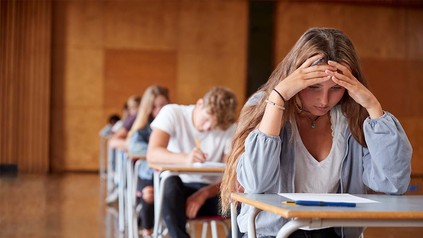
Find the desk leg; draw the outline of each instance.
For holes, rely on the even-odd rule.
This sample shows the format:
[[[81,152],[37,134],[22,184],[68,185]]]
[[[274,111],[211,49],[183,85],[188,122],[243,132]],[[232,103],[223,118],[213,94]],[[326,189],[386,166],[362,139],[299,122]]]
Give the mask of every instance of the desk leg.
[[[162,176],[164,171],[154,171],[154,226],[153,237],[157,238],[161,236],[162,235],[162,231],[161,227],[162,223],[162,212],[163,200],[164,182],[166,182],[167,175],[162,178]]]
[[[155,216],[154,233],[156,238],[162,235],[162,231],[161,227],[162,221],[162,217],[163,197],[165,187],[165,183],[168,178],[175,175],[176,174],[169,171],[163,171],[160,173],[159,171],[157,177],[156,175],[156,171],[154,176],[155,182],[154,180],[155,189],[154,187],[155,195],[154,193],[155,199],[154,197],[155,203],[154,202],[155,209]],[[156,180],[159,185],[157,191],[156,190]],[[158,197],[156,197],[156,192],[158,191]]]
[[[119,155],[117,159],[117,167],[118,171],[117,172],[119,176],[118,183],[118,205],[119,211],[118,209],[119,215],[119,231],[124,233],[125,229],[125,212],[124,214],[125,208],[125,200],[124,202],[125,194],[125,188],[124,188],[126,184],[125,173],[125,157],[123,152],[119,150]]]
[[[153,180],[154,178],[154,215],[155,213],[154,220],[155,218],[154,226],[153,237],[158,238],[159,236],[159,220],[160,222],[159,215],[157,214],[161,213],[161,210],[159,202],[161,196],[160,193],[160,177],[161,171],[159,171],[155,170]]]
[[[129,238],[133,238],[134,236],[133,223],[133,216],[134,206],[135,194],[132,189],[133,187],[132,182],[133,184],[133,172],[132,159],[125,155],[126,171],[126,212],[127,218],[128,236]]]
[[[297,230],[301,227],[307,226],[311,223],[310,219],[294,219],[285,224],[279,231],[276,237],[279,238],[288,238],[288,236]]]
[[[231,205],[231,230],[232,238],[237,238],[238,234],[237,229],[238,231],[237,222],[237,206],[236,202],[231,202],[230,207]]]
[[[253,209],[250,212],[248,222],[248,238],[256,238],[256,233],[255,220],[257,215],[261,210],[255,207],[250,207]]]
[[[111,194],[113,191],[115,185],[114,180],[114,175],[117,169],[117,163],[116,154],[116,150],[111,147],[107,145],[107,151],[108,149],[107,158],[107,170],[106,174],[107,178],[107,196]],[[115,171],[113,168],[113,163],[115,163]]]

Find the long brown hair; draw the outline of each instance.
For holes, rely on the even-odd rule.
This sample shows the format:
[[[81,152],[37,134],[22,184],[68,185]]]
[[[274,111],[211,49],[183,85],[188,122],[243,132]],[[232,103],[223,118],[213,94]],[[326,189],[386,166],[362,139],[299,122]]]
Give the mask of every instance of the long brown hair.
[[[229,154],[226,168],[221,185],[221,199],[222,213],[225,214],[228,212],[230,200],[230,192],[240,192],[239,185],[236,178],[236,171],[239,158],[245,150],[244,143],[246,138],[250,132],[257,128],[263,116],[266,104],[264,102],[274,87],[298,68],[309,58],[315,55],[320,54],[324,55],[327,59],[341,63],[348,66],[353,74],[363,85],[367,87],[367,83],[362,73],[359,61],[352,43],[346,35],[337,29],[325,28],[311,28],[303,34],[283,60],[279,64],[273,72],[268,80],[258,91],[255,95],[260,95],[256,103],[245,105],[241,111],[236,132],[233,138],[232,145],[232,149]],[[361,145],[366,146],[362,127],[364,120],[368,115],[366,110],[353,100],[346,92],[340,102],[342,110],[348,121],[349,128],[353,136]],[[282,119],[284,122],[295,123],[296,106],[295,108],[296,95],[289,100],[284,104],[286,109]]]

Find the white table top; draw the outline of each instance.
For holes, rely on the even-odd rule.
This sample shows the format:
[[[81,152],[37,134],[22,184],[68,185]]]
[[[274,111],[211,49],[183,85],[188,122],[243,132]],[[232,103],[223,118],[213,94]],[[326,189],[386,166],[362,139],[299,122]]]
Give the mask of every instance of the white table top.
[[[371,194],[373,195],[354,195],[356,196],[373,200],[378,201],[378,203],[357,203],[357,207],[340,207],[318,206],[307,206],[293,205],[282,203],[290,199],[275,194],[254,194],[232,193],[231,198],[236,201],[253,206],[261,210],[271,212],[286,218],[316,218],[357,219],[394,219],[423,220],[423,195],[410,195],[404,196]]]

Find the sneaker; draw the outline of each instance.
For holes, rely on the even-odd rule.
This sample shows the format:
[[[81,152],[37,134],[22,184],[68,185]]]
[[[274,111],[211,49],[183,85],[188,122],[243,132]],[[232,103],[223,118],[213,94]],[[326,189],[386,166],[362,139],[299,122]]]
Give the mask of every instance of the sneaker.
[[[153,233],[152,229],[149,230],[145,229],[141,229],[143,230],[139,231],[139,236],[143,237],[144,238],[152,238],[152,233]]]
[[[116,188],[111,194],[107,196],[106,200],[105,200],[108,205],[109,205],[117,201],[118,199],[118,192]]]

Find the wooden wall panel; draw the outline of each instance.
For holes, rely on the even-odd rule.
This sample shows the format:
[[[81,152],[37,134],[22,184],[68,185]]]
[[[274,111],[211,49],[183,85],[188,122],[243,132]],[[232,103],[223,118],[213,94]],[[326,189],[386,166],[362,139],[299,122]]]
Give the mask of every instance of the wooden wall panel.
[[[363,71],[369,83],[369,86],[373,93],[378,99],[384,108],[384,110],[390,111],[396,115],[412,115],[410,108],[412,105],[409,100],[410,98],[408,93],[406,93],[410,88],[411,81],[409,75],[412,74],[408,71],[408,62],[399,59],[379,58],[363,58],[361,62],[363,67]],[[396,95],[390,97],[386,95]]]
[[[415,8],[399,6],[363,4],[310,3],[296,3],[279,1],[277,9],[276,32],[276,53],[275,64],[281,60],[291,48],[298,38],[310,27],[334,27],[340,29],[351,38],[360,57],[364,72],[370,87],[381,103],[384,109],[390,111],[401,120],[402,124],[408,135],[414,149],[412,164],[413,174],[423,174],[423,152],[422,147],[423,133],[423,97],[421,93],[423,86],[421,78],[423,77],[423,30],[422,26],[423,20],[423,8]]]
[[[164,0],[148,1],[107,1],[104,5],[104,29],[105,48],[112,48],[142,49],[157,50],[174,50],[178,48],[178,38],[181,37],[179,23],[179,13],[182,8],[189,4],[179,0],[173,1]]]
[[[0,164],[17,164],[20,172],[47,172],[49,168],[49,123],[50,87],[51,17],[51,1],[0,1],[0,29],[1,35],[0,40],[1,44],[0,55],[0,104]]]
[[[146,88],[153,84],[164,86],[169,89],[171,99],[175,98],[176,86],[176,53],[172,51],[162,51],[124,50],[112,49],[106,51],[105,55],[104,98],[104,109],[109,116],[112,113],[121,113],[115,109],[120,109],[127,100],[130,95],[137,95],[141,96]]]
[[[231,88],[236,94],[239,99],[240,103],[244,103],[246,90],[247,39],[248,17],[248,2],[244,1],[183,1],[184,5],[180,9],[179,21],[178,60],[178,69],[177,100],[182,103],[191,103],[200,97],[211,87],[217,85],[222,85]]]
[[[141,94],[147,85],[155,83],[169,86],[172,101],[176,103],[193,103],[212,86],[221,85],[233,89],[242,103],[245,99],[246,49],[247,14],[248,0],[234,1],[202,1],[178,0],[174,1],[162,0],[154,1],[112,0],[110,1],[54,1],[53,49],[52,134],[52,165],[54,171],[96,170],[99,166],[98,158],[99,152],[98,133],[111,112],[120,112],[124,101],[132,94]]]
[[[51,137],[53,142],[51,146],[51,163],[53,171],[76,170],[96,170],[99,164],[97,155],[91,151],[99,147],[98,136],[99,129],[107,122],[102,112],[103,100],[104,51],[103,44],[103,1],[54,1],[53,24],[52,85],[52,127]]]

